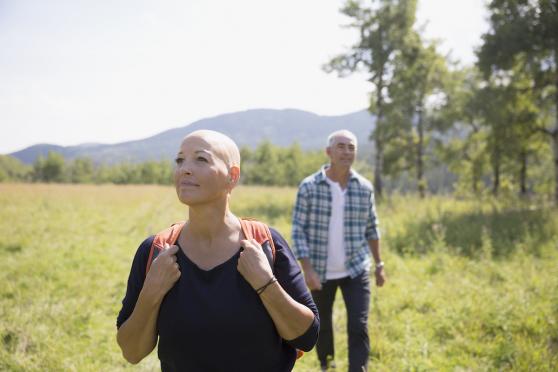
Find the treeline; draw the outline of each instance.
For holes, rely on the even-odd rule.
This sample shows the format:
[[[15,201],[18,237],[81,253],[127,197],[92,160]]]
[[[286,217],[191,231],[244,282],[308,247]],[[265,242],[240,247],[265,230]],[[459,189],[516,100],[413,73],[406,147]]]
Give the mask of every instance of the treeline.
[[[255,150],[251,150],[247,147],[241,148],[241,156],[242,162],[241,166],[242,178],[242,183],[249,184],[285,186],[297,186],[303,178],[316,171],[327,161],[324,150],[320,151],[303,151],[300,146],[296,143],[286,148],[278,147],[264,140]]]
[[[482,37],[482,45],[477,50],[477,60],[474,66],[462,67],[448,56],[440,53],[437,42],[424,38],[416,24],[417,0],[377,0],[367,1],[347,0],[341,11],[351,19],[349,27],[356,28],[360,38],[348,53],[337,56],[324,65],[325,70],[344,76],[360,71],[368,74],[372,92],[369,110],[377,119],[371,138],[375,144],[374,165],[374,182],[376,194],[381,196],[389,180],[402,176],[413,177],[416,191],[423,197],[430,190],[427,175],[430,170],[443,166],[458,176],[457,189],[474,194],[488,191],[497,196],[504,188],[525,195],[535,192],[551,193],[558,203],[558,9],[555,1],[492,0],[488,3],[489,29]]]
[[[0,182],[35,182],[58,183],[91,183],[100,184],[104,183],[123,184],[157,184],[168,185],[173,183],[174,164],[170,160],[158,161],[149,161],[141,163],[122,163],[113,165],[95,164],[90,158],[78,158],[67,162],[60,153],[50,152],[45,158],[41,156],[31,165],[25,165],[15,158],[8,156],[0,156]],[[286,186],[296,186],[306,176],[316,171],[327,160],[324,151],[303,151],[298,143],[286,148],[278,147],[266,141],[253,150],[247,147],[241,148],[242,168],[241,184],[249,184]]]
[[[95,164],[90,158],[77,158],[73,160],[65,160],[61,154],[50,151],[46,157],[39,156],[32,165],[27,165],[10,156],[0,156],[0,182],[34,182],[57,183],[89,183],[138,184],[171,184],[173,168],[171,161],[149,161],[141,163],[122,163],[113,165]]]
[[[373,181],[377,197],[390,190],[415,191],[422,197],[430,193],[453,191],[474,195],[511,193],[523,196],[534,194],[553,197],[558,205],[558,10],[555,0],[492,0],[488,2],[489,28],[476,52],[477,59],[474,66],[464,67],[439,51],[437,42],[424,38],[416,24],[417,0],[347,0],[341,11],[351,20],[350,26],[358,30],[359,39],[349,52],[330,59],[323,69],[344,76],[364,70],[371,85],[369,110],[376,118],[375,126],[370,125],[374,152],[359,159],[368,159],[370,164],[359,163],[355,166]],[[79,159],[67,164],[54,154],[38,161],[29,171],[22,171],[6,160],[4,178],[53,182],[169,183],[172,165],[168,162],[95,166],[88,159]],[[255,150],[243,149],[243,182],[249,184],[276,185],[295,185],[305,176],[313,172],[326,159],[322,152],[303,152],[297,144],[283,149],[263,142]]]

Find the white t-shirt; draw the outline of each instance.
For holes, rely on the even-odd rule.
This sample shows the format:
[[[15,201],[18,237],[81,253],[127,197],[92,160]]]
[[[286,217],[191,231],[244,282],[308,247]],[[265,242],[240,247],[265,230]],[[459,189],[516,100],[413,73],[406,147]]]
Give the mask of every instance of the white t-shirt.
[[[329,223],[328,246],[328,252],[326,278],[328,280],[343,278],[349,275],[345,265],[344,223],[344,210],[346,189],[342,189],[339,183],[333,181],[326,176],[327,183],[329,183],[332,197],[331,211],[331,215]]]

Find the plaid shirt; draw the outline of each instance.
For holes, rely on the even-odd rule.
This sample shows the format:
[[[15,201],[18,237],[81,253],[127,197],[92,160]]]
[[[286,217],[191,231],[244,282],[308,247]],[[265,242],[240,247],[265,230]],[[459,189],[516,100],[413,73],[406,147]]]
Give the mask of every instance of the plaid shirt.
[[[326,281],[327,251],[332,199],[330,187],[326,179],[325,170],[328,166],[324,166],[320,171],[304,179],[299,186],[293,216],[292,231],[293,249],[298,259],[307,257],[323,283]],[[375,208],[373,187],[370,182],[355,171],[351,169],[350,175],[345,196],[344,217],[345,266],[350,276],[354,277],[369,269],[371,263],[368,240],[378,240],[380,236]]]

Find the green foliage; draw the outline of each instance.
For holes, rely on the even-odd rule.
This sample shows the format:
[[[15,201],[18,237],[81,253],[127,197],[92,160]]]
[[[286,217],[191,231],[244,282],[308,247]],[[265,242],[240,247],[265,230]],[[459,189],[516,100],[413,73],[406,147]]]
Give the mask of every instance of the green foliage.
[[[386,104],[392,99],[389,88],[394,81],[397,57],[407,48],[406,42],[415,22],[417,0],[374,0],[365,5],[362,1],[348,0],[340,11],[352,20],[349,26],[358,30],[360,38],[348,53],[333,58],[323,68],[328,72],[336,71],[342,77],[359,70],[364,70],[369,76],[373,91],[371,96],[369,111],[376,115],[376,125],[371,135],[375,142],[375,172],[374,183],[377,196],[381,198],[383,190],[384,143],[390,140],[390,129],[388,123],[385,119]]]
[[[18,181],[22,181],[29,180],[31,173],[31,167],[28,166],[21,162],[17,159],[8,155],[0,155],[0,182]]]
[[[35,181],[50,182],[64,182],[64,169],[65,163],[64,159],[62,155],[58,153],[49,151],[49,152],[46,158],[39,156],[33,166],[33,178]]]
[[[173,180],[174,167],[170,161],[148,161],[141,163],[122,163],[114,165],[96,165],[88,158],[79,158],[68,162],[58,153],[50,152],[46,158],[39,157],[33,166],[32,172],[26,168],[15,159],[4,157],[0,158],[0,181],[23,180],[30,174],[35,182],[78,183],[102,183],[125,184],[156,184],[167,185],[172,184]],[[241,149],[242,169],[241,183],[246,184],[286,186],[297,186],[303,178],[316,171],[328,160],[324,151],[303,151],[300,146],[296,143],[286,148],[276,146],[268,142],[262,142],[255,150],[251,150],[247,147]]]
[[[515,254],[517,250],[526,247],[533,254],[538,254],[543,247],[553,247],[558,229],[558,220],[556,214],[536,203],[527,203],[517,199],[505,200],[481,199],[458,201],[450,199],[438,198],[430,201],[429,208],[424,208],[421,215],[410,213],[408,220],[401,220],[401,225],[391,232],[389,239],[392,249],[403,255],[419,255],[430,254],[441,242],[448,252],[474,259],[483,256],[482,252],[487,246],[495,258],[503,258]]]
[[[93,180],[96,183],[132,184],[156,184],[167,185],[172,183],[172,179],[173,167],[170,161],[149,161],[135,164],[131,163],[123,163],[112,166],[101,165],[95,170]]]
[[[68,178],[71,183],[90,183],[93,181],[94,171],[94,167],[93,163],[91,159],[85,158],[76,158],[73,162],[68,168]]]
[[[384,200],[378,209],[383,234],[382,243],[388,281],[384,288],[373,288],[369,325],[371,341],[370,369],[382,371],[462,371],[466,370],[553,371],[558,369],[558,245],[558,212],[538,205],[506,204],[490,199],[479,201],[432,198],[422,201],[415,197],[393,197]],[[156,351],[136,366],[125,363],[115,340],[115,321],[126,286],[127,277],[135,249],[145,237],[186,216],[187,211],[177,200],[171,187],[156,186],[0,184],[0,233],[4,238],[0,244],[0,351],[0,370],[19,371],[49,371],[66,370],[89,371],[148,371],[160,369]],[[267,221],[287,238],[290,234],[290,218],[296,190],[292,188],[240,186],[232,195],[232,211],[238,215],[251,216]],[[336,362],[340,371],[347,370],[347,343],[345,310],[339,294],[334,309]],[[295,371],[303,372],[320,370],[314,350],[296,362]]]
[[[461,193],[483,193],[490,179],[492,193],[519,193],[525,197],[537,190],[551,190],[558,203],[558,102],[557,38],[558,12],[555,1],[493,0],[488,4],[491,28],[483,37],[483,44],[478,52],[478,68],[483,74],[473,68],[451,71],[446,58],[438,54],[434,43],[425,43],[413,26],[415,22],[416,1],[394,0],[377,0],[368,2],[348,0],[340,11],[352,20],[349,26],[359,31],[360,39],[348,52],[331,59],[324,69],[345,76],[356,71],[366,71],[372,84],[370,111],[376,115],[377,121],[371,137],[375,142],[374,186],[381,197],[384,182],[418,188],[420,196],[433,182],[425,177],[431,169],[447,167],[460,177],[456,189]],[[554,169],[553,179],[543,172],[537,158],[549,159],[544,150],[554,157],[544,164]],[[551,148],[543,144],[550,139]],[[414,172],[416,180],[409,179]]]
[[[267,141],[263,142],[253,151],[246,147],[241,150],[241,157],[242,161],[241,168],[241,182],[245,184],[287,186],[295,186],[299,184],[303,178],[317,171],[327,160],[324,151],[309,151],[303,152],[299,145],[296,143],[287,148],[281,148]]]
[[[430,140],[434,133],[442,133],[453,124],[453,116],[443,112],[449,110],[450,101],[448,84],[453,77],[449,72],[445,58],[439,54],[435,44],[424,45],[420,35],[415,32],[409,32],[405,40],[405,48],[395,58],[395,68],[391,85],[388,88],[391,101],[386,105],[387,137],[384,145],[386,153],[384,160],[384,167],[386,174],[393,176],[405,171],[412,171],[416,176],[416,183],[420,196],[424,197],[427,187],[427,182],[424,177],[427,169],[431,167],[433,163],[431,159],[433,146],[430,145]]]
[[[489,3],[490,21],[490,30],[483,37],[483,44],[478,53],[479,59],[478,64],[487,79],[497,80],[506,88],[519,85],[517,81],[523,81],[522,90],[533,97],[529,99],[518,98],[517,94],[505,100],[509,103],[508,109],[511,115],[516,115],[518,111],[534,113],[539,120],[531,120],[515,117],[515,122],[522,125],[521,132],[538,131],[545,134],[552,144],[554,157],[554,199],[558,204],[558,55],[557,51],[558,39],[558,9],[556,1],[542,0],[529,1],[515,0],[493,0]]]

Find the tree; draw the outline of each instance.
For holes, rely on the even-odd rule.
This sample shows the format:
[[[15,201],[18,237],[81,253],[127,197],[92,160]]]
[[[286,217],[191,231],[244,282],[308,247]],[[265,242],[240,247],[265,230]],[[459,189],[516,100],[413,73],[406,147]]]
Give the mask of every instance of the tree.
[[[70,182],[75,183],[88,183],[93,181],[94,175],[94,168],[92,160],[88,158],[77,158],[70,164],[68,169]]]
[[[558,49],[558,0],[492,0],[489,5],[491,30],[483,36],[483,44],[478,53],[478,64],[486,76],[497,76],[512,70],[515,64],[520,60],[524,62],[524,70],[532,79],[534,91],[538,94],[539,107],[542,111],[552,105],[554,112],[554,120],[538,121],[528,124],[533,128],[543,133],[551,140],[554,156],[554,171],[555,175],[554,198],[558,204]]]
[[[263,185],[281,185],[284,174],[281,163],[279,160],[280,155],[279,153],[279,149],[268,141],[263,141],[256,149],[253,153],[252,156],[253,161],[248,168],[249,170],[246,179],[247,183]]]
[[[33,179],[37,181],[46,182],[63,182],[64,175],[65,163],[63,156],[61,154],[54,152],[48,152],[47,157],[45,158],[41,156],[38,157],[33,166]]]
[[[243,183],[248,184],[285,186],[297,186],[304,177],[316,171],[325,161],[325,153],[322,151],[303,151],[298,143],[295,143],[288,148],[284,148],[273,145],[268,141],[263,141],[254,151],[246,147],[241,148],[241,178]]]
[[[0,182],[11,181],[23,181],[28,180],[29,176],[31,172],[31,168],[12,156],[6,155],[0,155]]]
[[[507,144],[508,148],[516,150],[510,152],[511,163],[513,172],[517,175],[517,179],[519,183],[519,192],[521,196],[527,196],[528,159],[541,147],[540,140],[542,136],[534,128],[541,125],[541,119],[536,96],[533,92],[532,80],[525,72],[522,61],[518,61],[512,69],[509,77],[508,82],[503,91],[506,103],[504,115],[509,127],[511,141]]]
[[[491,76],[477,92],[474,106],[480,116],[482,125],[487,129],[487,147],[493,172],[493,194],[497,196],[502,173],[515,174],[519,184],[520,195],[525,196],[527,191],[528,158],[532,156],[540,146],[541,137],[535,129],[540,120],[536,97],[533,93],[532,82],[520,60],[516,62],[508,72]],[[508,171],[503,171],[505,166]]]
[[[437,52],[435,42],[425,46],[417,32],[411,31],[404,42],[406,46],[402,52],[396,56],[394,75],[389,90],[390,101],[386,106],[386,117],[389,124],[389,139],[386,144],[392,147],[392,153],[397,154],[407,153],[402,158],[409,162],[402,167],[406,170],[415,169],[418,190],[421,198],[425,197],[426,181],[424,177],[426,165],[426,153],[431,135],[434,131],[443,131],[453,123],[448,116],[443,114],[443,108],[448,104],[448,100],[445,85],[449,75],[445,58]],[[396,160],[396,155],[391,158]]]
[[[281,163],[284,168],[283,175],[284,173],[284,185],[289,185],[293,186],[298,184],[307,174],[303,173],[305,171],[304,166],[304,155],[300,146],[296,141],[295,143],[288,148],[284,149],[283,153],[281,157]]]
[[[371,136],[375,143],[375,158],[374,185],[377,196],[381,198],[383,191],[383,184],[382,180],[384,157],[384,145],[389,132],[385,118],[385,104],[389,100],[388,91],[393,75],[395,57],[403,48],[405,38],[414,25],[416,9],[416,0],[372,0],[369,7],[364,6],[361,1],[349,0],[340,11],[354,20],[349,26],[358,29],[360,33],[360,40],[351,48],[350,52],[335,57],[324,67],[327,72],[337,71],[340,76],[345,76],[354,72],[364,70],[370,75],[369,81],[373,84],[373,91],[369,111],[376,115],[376,126]]]

